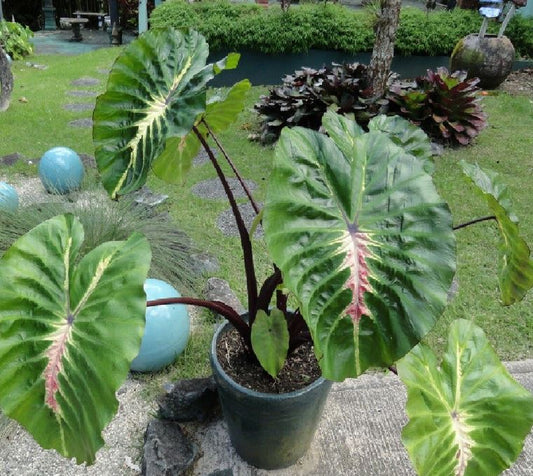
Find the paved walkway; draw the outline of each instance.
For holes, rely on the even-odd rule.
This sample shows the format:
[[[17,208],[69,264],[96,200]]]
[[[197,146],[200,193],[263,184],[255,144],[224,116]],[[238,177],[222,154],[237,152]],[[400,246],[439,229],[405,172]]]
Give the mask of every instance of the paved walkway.
[[[415,474],[400,439],[401,428],[406,422],[404,408],[406,396],[404,388],[397,377],[380,374],[370,374],[334,385],[327,402],[324,414],[310,451],[295,465],[284,470],[266,471],[253,468],[241,460],[230,445],[224,423],[219,420],[204,426],[190,427],[201,454],[192,473],[196,476],[407,476]],[[76,476],[80,475],[107,476],[139,475],[142,437],[154,405],[143,400],[139,383],[128,381],[118,393],[121,402],[119,412],[104,434],[107,445],[98,453],[96,465],[90,467],[78,466],[52,451],[44,451],[19,426],[13,426],[8,433],[0,436],[0,475],[5,476]],[[529,434],[524,450],[515,465],[503,474],[509,476],[531,476],[533,472],[533,437]],[[522,385],[533,392],[533,360],[508,364],[509,370]]]

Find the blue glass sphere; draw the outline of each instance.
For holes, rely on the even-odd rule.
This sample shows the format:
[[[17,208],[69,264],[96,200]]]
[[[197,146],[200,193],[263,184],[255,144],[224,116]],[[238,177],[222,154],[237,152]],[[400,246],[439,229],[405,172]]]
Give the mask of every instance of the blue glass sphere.
[[[19,202],[18,195],[16,189],[12,186],[5,182],[0,182],[0,211],[14,212],[17,210]]]
[[[173,362],[176,358],[186,347],[189,336],[190,322],[186,306],[181,304],[174,304],[150,307],[146,308],[146,324],[139,353],[131,363],[130,370],[143,372],[156,371]],[[164,281],[150,278],[145,281],[144,288],[148,300],[175,297],[180,297],[180,293],[169,284]]]
[[[80,188],[84,175],[84,169],[83,164],[78,154],[68,147],[54,147],[46,152],[41,158],[39,165],[39,174],[42,184],[49,193],[64,194],[69,193]]]

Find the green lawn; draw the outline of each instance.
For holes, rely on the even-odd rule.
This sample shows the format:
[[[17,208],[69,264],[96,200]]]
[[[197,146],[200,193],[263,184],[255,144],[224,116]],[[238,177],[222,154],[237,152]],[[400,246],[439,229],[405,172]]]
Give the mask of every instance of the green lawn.
[[[106,73],[118,51],[110,48],[77,57],[60,57],[52,56],[34,57],[14,63],[15,86],[10,108],[0,115],[0,157],[17,151],[29,159],[39,157],[49,148],[59,145],[68,146],[81,153],[93,154],[90,129],[69,127],[67,122],[82,117],[90,117],[90,112],[68,112],[63,107],[66,103],[92,102],[95,98],[79,98],[65,94],[73,88],[70,81],[83,77],[99,78],[102,83],[89,89],[104,91]],[[495,170],[503,175],[511,190],[517,216],[521,219],[521,230],[527,241],[533,244],[533,217],[531,213],[533,158],[533,104],[530,98],[509,96],[503,93],[484,98],[485,109],[489,116],[489,125],[473,146],[446,151],[444,155],[436,158],[435,180],[442,195],[449,201],[457,223],[489,214],[483,203],[468,186],[461,174],[457,161],[464,159]],[[442,342],[447,324],[456,317],[472,319],[484,328],[501,358],[509,360],[533,357],[533,292],[517,306],[502,308],[498,301],[497,278],[497,233],[493,221],[458,231],[458,270],[459,292],[428,339],[439,346]],[[226,201],[206,201],[191,194],[191,187],[199,181],[216,177],[210,163],[194,168],[185,184],[176,186],[166,184],[152,177],[148,183],[154,190],[169,194],[169,209],[180,228],[184,229],[202,249],[217,257],[221,264],[217,276],[227,279],[244,302],[244,281],[237,238],[227,238],[213,225],[219,213],[228,208]],[[251,109],[258,97],[266,92],[266,88],[253,88],[245,111],[237,123],[220,138],[245,177],[258,183],[254,194],[260,203],[263,199],[274,150],[248,141],[247,137],[257,119]],[[213,323],[200,312],[202,325],[197,329],[185,356],[180,358],[176,364],[155,379],[207,373],[207,346]],[[266,276],[270,268],[263,242],[255,240],[260,278]],[[19,165],[8,170],[0,167],[1,175],[17,173],[37,174],[35,165]],[[49,66],[45,71],[26,65],[26,61]]]

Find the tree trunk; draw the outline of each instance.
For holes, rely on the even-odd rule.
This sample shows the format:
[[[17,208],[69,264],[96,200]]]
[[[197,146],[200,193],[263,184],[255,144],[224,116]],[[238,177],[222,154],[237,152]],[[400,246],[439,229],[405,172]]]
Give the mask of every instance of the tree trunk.
[[[7,110],[9,106],[10,101],[10,97],[13,87],[13,76],[11,72],[11,66],[9,61],[7,55],[0,46],[0,112]]]
[[[384,95],[388,78],[390,74],[392,60],[394,55],[394,44],[398,27],[401,4],[401,0],[381,0],[381,10],[375,26],[376,37],[370,62],[369,71],[369,76],[374,95],[380,97]]]

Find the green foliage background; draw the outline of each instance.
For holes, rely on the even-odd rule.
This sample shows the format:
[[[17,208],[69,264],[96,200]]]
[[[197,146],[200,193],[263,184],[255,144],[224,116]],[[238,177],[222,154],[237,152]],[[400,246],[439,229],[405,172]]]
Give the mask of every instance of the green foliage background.
[[[275,7],[266,9],[254,4],[237,4],[224,0],[217,0],[189,3],[182,0],[168,0],[154,10],[150,18],[151,28],[170,26],[177,28],[195,28],[206,37],[212,51],[223,49],[252,50],[271,54],[303,52],[312,49],[334,50],[354,53],[372,51],[374,37],[373,27],[376,18],[371,9],[353,10],[341,5],[327,3],[292,5],[287,12]],[[452,11],[439,10],[428,13],[418,8],[402,7],[400,24],[395,45],[396,53],[400,55],[449,55],[460,38],[479,31],[482,18],[476,11],[456,9]],[[515,15],[506,30],[506,34],[511,40],[520,56],[533,58],[533,19]],[[500,25],[492,21],[488,32],[496,32]]]

